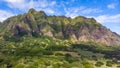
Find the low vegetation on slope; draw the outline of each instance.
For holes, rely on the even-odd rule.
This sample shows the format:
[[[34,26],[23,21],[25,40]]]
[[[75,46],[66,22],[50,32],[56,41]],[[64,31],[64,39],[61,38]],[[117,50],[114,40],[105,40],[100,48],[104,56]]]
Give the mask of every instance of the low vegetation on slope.
[[[5,40],[1,38],[0,43],[0,67],[3,68],[36,68],[40,67],[45,68],[47,67],[52,68],[88,68],[105,67],[103,66],[110,67],[114,67],[119,68],[119,62],[118,62],[120,55],[119,56],[119,51],[120,49],[117,47],[111,47],[103,46],[99,44],[91,42],[82,42],[76,43],[69,40],[58,40],[60,39],[55,40],[52,38],[47,36],[44,36],[36,38],[34,37],[24,37],[18,38],[20,37],[14,37],[18,40],[17,41],[13,39],[9,40]]]
[[[79,16],[73,19],[62,16],[48,16],[42,11],[38,11],[38,12],[33,9],[30,9],[29,12],[24,14],[11,17],[6,20],[2,23],[0,25],[0,68],[120,68],[120,36],[115,33],[111,32],[110,30],[103,26],[94,19],[92,18],[88,18],[81,16]]]

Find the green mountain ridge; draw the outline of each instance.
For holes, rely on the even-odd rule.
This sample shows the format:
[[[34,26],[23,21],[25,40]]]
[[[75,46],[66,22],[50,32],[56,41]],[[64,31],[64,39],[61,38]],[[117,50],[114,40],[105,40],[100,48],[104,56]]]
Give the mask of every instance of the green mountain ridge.
[[[31,36],[35,37],[42,36],[47,36],[59,39],[69,39],[75,42],[79,42],[82,41],[86,42],[91,41],[103,44],[112,46],[116,45],[120,45],[120,36],[115,33],[114,33],[105,27],[103,26],[99,23],[93,18],[88,18],[81,16],[79,16],[73,19],[63,16],[48,16],[42,11],[37,11],[33,9],[30,9],[27,13],[20,15],[14,16],[9,18],[3,22],[1,27],[0,28],[0,35],[2,36],[4,35],[9,37],[16,36]]]
[[[0,68],[119,68],[120,66],[120,45],[119,47],[120,41],[120,36],[117,34],[111,31],[99,23],[93,18],[88,18],[81,16],[79,16],[73,19],[69,17],[61,16],[48,16],[42,11],[37,11],[33,9],[30,9],[27,13],[11,17],[5,20],[4,22],[0,23]]]

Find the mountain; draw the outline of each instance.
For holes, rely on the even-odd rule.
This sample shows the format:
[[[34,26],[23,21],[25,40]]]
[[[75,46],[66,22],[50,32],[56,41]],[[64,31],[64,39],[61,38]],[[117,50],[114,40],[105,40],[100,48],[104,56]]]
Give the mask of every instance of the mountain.
[[[5,36],[9,37],[18,36],[33,36],[31,37],[47,36],[52,37],[58,39],[67,39],[71,40],[75,42],[82,42],[80,41],[86,42],[91,41],[107,45],[109,46],[120,45],[120,36],[117,34],[111,31],[104,26],[103,26],[99,23],[93,18],[88,18],[81,16],[79,16],[73,19],[68,17],[62,16],[50,16],[46,15],[43,11],[37,11],[32,8],[32,9],[29,10],[28,13],[27,13],[20,15],[14,16],[7,19],[3,22],[0,25],[0,36]]]

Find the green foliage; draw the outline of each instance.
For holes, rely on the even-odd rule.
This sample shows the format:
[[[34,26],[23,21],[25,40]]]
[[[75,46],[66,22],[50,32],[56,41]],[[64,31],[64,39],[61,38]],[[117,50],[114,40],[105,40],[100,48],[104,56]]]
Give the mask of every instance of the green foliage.
[[[115,64],[111,61],[106,61],[106,66],[112,67],[112,65]]]
[[[110,47],[106,46],[104,46],[100,44],[92,42],[86,42],[88,43],[84,42],[80,42],[82,43],[74,44],[73,43],[72,47],[76,52],[76,49],[79,49],[85,51],[89,51],[95,53],[99,53],[97,54],[96,54],[96,58],[98,55],[99,59],[101,55],[101,57],[109,58],[111,58],[109,59],[116,57],[114,58],[119,58],[115,55],[119,53],[119,51],[118,50],[113,47],[108,46]],[[117,52],[115,51],[117,50]]]
[[[95,54],[89,51],[85,51],[78,49],[77,50],[78,54],[82,56],[81,57],[87,58],[91,58],[92,60],[92,56],[96,55]]]
[[[68,58],[72,57],[68,52],[66,55],[65,53],[65,57]]]
[[[120,68],[120,65],[118,65],[117,68]]]
[[[95,66],[98,67],[102,67],[100,66],[104,65],[104,63],[99,61],[97,62],[96,62]]]
[[[64,54],[58,52],[54,54],[56,55],[54,56],[64,56]]]
[[[54,45],[53,45],[46,47],[46,50],[53,51],[66,51],[67,50],[67,46]]]
[[[78,61],[78,59],[71,56],[71,54],[67,53],[65,55],[65,60],[69,62],[70,63],[72,63]]]
[[[69,40],[71,34],[75,34],[79,36],[78,33],[79,32],[85,27],[85,28],[89,29],[89,31],[95,30],[97,28],[101,27],[101,24],[97,23],[95,19],[91,18],[86,18],[82,16],[79,16],[73,19],[62,16],[48,16],[42,11],[40,11],[38,12],[33,9],[30,9],[28,13],[21,15],[16,16],[9,18],[2,23],[4,24],[0,24],[0,49],[0,68],[46,68],[52,67],[53,68],[71,68],[75,67],[84,68],[94,68],[92,63],[88,62],[86,62],[86,60],[91,61],[97,61],[95,65],[97,67],[101,67],[103,64],[104,63],[96,60],[104,59],[106,59],[105,60],[109,58],[109,60],[114,57],[116,60],[119,59],[120,55],[120,47],[112,47],[104,46],[101,44],[96,43],[92,41],[88,42],[73,42]],[[116,63],[117,65],[116,61],[107,61],[106,64],[106,66],[110,66],[109,67]],[[46,35],[47,33],[48,32],[52,33],[53,37],[49,37],[49,35]],[[76,55],[77,53],[77,57]]]
[[[92,66],[93,65],[88,62],[82,62],[82,63],[84,67],[85,68],[95,68]]]
[[[22,31],[17,35],[19,36],[23,36],[28,34],[28,32],[26,31]]]
[[[11,37],[4,35],[4,39],[7,41],[16,42],[20,42],[21,41],[21,37],[19,36],[13,36]]]
[[[93,64],[87,62],[83,59],[92,60],[96,61],[97,60],[101,59],[100,56],[103,58],[104,58],[102,53],[106,51],[110,51],[112,49],[105,49],[104,51],[102,46],[100,49],[98,45],[91,45],[94,43],[88,43],[90,44],[85,43],[77,44],[77,45],[72,43],[71,41],[67,40],[57,40],[50,38],[52,37],[45,36],[41,36],[37,38],[38,37],[28,37],[22,36],[24,37],[19,37],[17,38],[21,40],[19,41],[15,41],[1,40],[0,43],[0,66],[3,68],[5,64],[7,66],[12,66],[14,68],[19,68],[23,67],[28,68],[32,67],[33,68],[41,67],[43,68],[51,66],[52,67],[61,67],[66,68],[77,67],[81,67],[78,65],[80,65],[84,68],[93,68]],[[79,54],[80,58],[76,57],[74,57],[74,54],[70,53],[71,51]],[[99,62],[95,62],[97,63],[94,65],[99,66],[103,64]],[[107,65],[110,66],[110,64],[111,63],[107,62]],[[103,52],[99,52],[100,50],[102,51],[103,49]],[[77,66],[71,66],[75,64]],[[99,48],[99,51],[96,50]],[[58,53],[61,52],[62,50],[62,53]],[[64,53],[67,52],[69,53]],[[15,40],[14,38],[13,40]],[[106,46],[105,48],[107,48]],[[97,59],[95,60],[94,59]]]
[[[35,37],[40,37],[40,35],[36,32],[32,32],[32,36]]]
[[[18,64],[13,67],[15,68],[24,68],[26,66],[23,64]]]

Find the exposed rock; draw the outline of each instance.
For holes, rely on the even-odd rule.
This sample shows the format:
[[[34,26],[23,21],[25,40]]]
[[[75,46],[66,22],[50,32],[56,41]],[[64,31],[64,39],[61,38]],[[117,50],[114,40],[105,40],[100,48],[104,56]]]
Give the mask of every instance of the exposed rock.
[[[71,39],[73,41],[78,42],[82,41],[86,42],[88,41],[92,41],[108,45],[120,45],[120,37],[119,35],[115,33],[110,31],[110,30],[103,26],[99,23],[93,18],[88,18],[81,16],[79,16],[73,19],[65,17],[66,16],[48,16],[42,11],[37,11],[33,9],[31,9],[25,14],[16,16],[9,18],[3,22],[3,23],[0,29],[1,29],[0,34],[3,35],[9,34],[9,36],[22,36],[26,35],[31,36],[42,35],[46,35],[54,38],[65,39]]]

